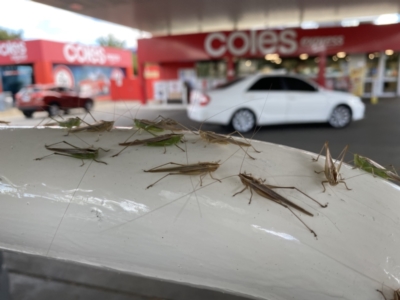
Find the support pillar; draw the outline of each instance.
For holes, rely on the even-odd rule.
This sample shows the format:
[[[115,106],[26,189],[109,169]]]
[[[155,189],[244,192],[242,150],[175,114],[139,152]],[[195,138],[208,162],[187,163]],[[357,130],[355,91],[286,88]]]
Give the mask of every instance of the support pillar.
[[[139,83],[141,91],[140,96],[140,100],[144,105],[147,101],[147,97],[146,84],[146,80],[144,75],[145,65],[146,64],[140,63],[139,62],[138,71],[138,75]]]
[[[53,71],[52,68],[52,63],[47,61],[38,61],[33,64],[34,71],[33,69],[34,77],[34,83],[39,84],[49,84],[54,83]]]
[[[322,53],[318,56],[319,60],[318,65],[319,69],[317,83],[323,87],[325,87],[325,74],[326,64],[327,58],[325,53]]]
[[[227,77],[228,81],[231,80],[233,80],[236,74],[235,73],[235,69],[234,64],[233,57],[228,57],[227,60]]]

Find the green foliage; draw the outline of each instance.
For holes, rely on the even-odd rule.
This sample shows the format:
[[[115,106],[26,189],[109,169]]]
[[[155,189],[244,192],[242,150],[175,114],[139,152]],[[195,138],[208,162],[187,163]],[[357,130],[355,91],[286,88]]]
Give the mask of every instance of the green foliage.
[[[0,29],[0,40],[9,40],[22,39],[23,31],[14,31],[1,28]]]
[[[99,37],[96,41],[98,45],[106,47],[123,48],[125,48],[125,41],[118,40],[114,35],[110,34],[107,34],[109,35],[103,37]]]

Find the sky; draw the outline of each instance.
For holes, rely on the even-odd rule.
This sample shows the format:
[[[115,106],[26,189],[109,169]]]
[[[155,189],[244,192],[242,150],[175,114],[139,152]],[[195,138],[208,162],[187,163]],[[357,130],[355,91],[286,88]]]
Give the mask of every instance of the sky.
[[[49,6],[27,0],[0,0],[0,27],[6,29],[17,30],[23,30],[23,39],[27,40],[38,39],[43,39],[64,42],[78,42],[83,44],[92,45],[96,44],[96,39],[102,36],[105,36],[111,33],[119,40],[124,40],[127,47],[136,49],[137,45],[137,39],[141,37],[149,37],[149,34],[129,27],[119,25],[74,13]]]

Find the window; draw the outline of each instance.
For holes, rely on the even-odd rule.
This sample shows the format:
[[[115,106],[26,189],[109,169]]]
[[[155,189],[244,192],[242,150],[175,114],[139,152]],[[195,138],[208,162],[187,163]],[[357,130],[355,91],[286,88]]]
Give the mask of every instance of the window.
[[[216,86],[215,89],[224,89],[236,84],[237,83],[243,80],[245,78],[237,78],[235,79],[234,79],[225,83],[221,84]]]
[[[302,80],[295,78],[289,77],[285,77],[287,78],[284,78],[286,88],[290,91],[316,91],[316,88],[314,87],[310,84]]]
[[[283,90],[282,84],[281,77],[264,77],[262,78],[261,78],[252,85],[249,89],[249,91],[279,91]]]

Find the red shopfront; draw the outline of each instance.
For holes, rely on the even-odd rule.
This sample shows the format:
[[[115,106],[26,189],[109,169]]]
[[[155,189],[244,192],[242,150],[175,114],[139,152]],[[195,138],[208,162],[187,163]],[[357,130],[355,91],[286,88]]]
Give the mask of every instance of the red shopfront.
[[[228,79],[260,71],[260,68],[250,68],[256,63],[265,65],[266,71],[283,71],[302,74],[313,78],[320,84],[329,88],[348,90],[361,96],[400,96],[399,73],[400,24],[392,25],[361,25],[357,27],[342,27],[311,29],[307,30],[296,28],[245,31],[217,32],[158,37],[138,40],[138,55],[139,73],[143,95],[148,99],[155,98],[157,90],[148,85],[160,81],[186,81],[184,74],[196,77],[202,72],[202,65],[211,64],[216,71],[212,73],[221,79]],[[145,75],[150,65],[158,70],[158,76],[148,80]]]
[[[15,94],[22,87],[29,84],[56,84],[76,89],[81,93],[99,99],[106,99],[115,98],[115,94],[121,97],[124,93],[121,88],[127,85],[127,81],[133,81],[132,55],[130,51],[106,47],[89,46],[73,43],[63,43],[41,40],[26,41],[16,40],[0,42],[0,91],[9,91]],[[132,91],[129,98],[134,99]],[[140,92],[138,87],[136,93]]]

